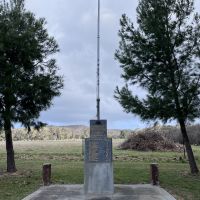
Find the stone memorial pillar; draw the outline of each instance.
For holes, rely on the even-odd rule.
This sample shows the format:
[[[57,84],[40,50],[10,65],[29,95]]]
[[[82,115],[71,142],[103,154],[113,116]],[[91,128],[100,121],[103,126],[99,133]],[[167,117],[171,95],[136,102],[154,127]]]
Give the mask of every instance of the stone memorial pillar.
[[[85,194],[113,194],[114,190],[113,175],[112,150],[112,139],[107,138],[107,121],[105,120],[91,120],[90,123],[90,138],[85,139],[85,151],[84,158],[85,162],[84,165],[84,186]]]

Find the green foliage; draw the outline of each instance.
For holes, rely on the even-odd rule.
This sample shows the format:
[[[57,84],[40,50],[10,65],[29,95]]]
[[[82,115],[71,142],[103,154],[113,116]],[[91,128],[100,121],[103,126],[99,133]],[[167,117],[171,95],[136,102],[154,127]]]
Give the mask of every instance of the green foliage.
[[[60,95],[60,90],[63,86],[63,80],[57,73],[58,68],[57,68],[55,59],[52,58],[52,55],[59,51],[58,46],[54,38],[49,36],[46,27],[46,21],[42,18],[37,19],[33,13],[26,11],[23,0],[0,1],[0,127],[4,125],[5,120],[9,120],[13,123],[22,123],[27,129],[34,125],[37,129],[44,124],[36,120],[38,118],[41,111],[50,108],[53,97]]]
[[[121,39],[119,47],[115,55],[123,70],[122,76],[127,84],[121,89],[117,88],[115,92],[115,96],[126,112],[139,115],[144,120],[155,120],[159,119],[166,123],[169,120],[193,120],[200,116],[200,112],[199,108],[200,102],[200,49],[200,17],[197,13],[192,16],[194,9],[193,4],[193,0],[141,0],[137,9],[137,21],[138,25],[137,28],[125,14],[120,20],[121,28],[119,35]],[[142,100],[141,96],[133,94],[131,88],[133,85],[140,86],[146,92],[146,96]]]

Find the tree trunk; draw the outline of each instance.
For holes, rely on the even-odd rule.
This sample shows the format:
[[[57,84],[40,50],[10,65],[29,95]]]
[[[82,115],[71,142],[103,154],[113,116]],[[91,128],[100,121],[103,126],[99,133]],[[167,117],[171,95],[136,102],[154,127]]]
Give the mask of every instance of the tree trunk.
[[[179,120],[182,135],[183,137],[184,143],[186,150],[188,158],[191,171],[192,174],[197,174],[199,172],[194,156],[193,151],[191,147],[191,146],[187,133],[185,124],[184,120],[179,119],[181,120]]]
[[[10,120],[6,119],[4,123],[5,123],[4,126],[5,136],[6,140],[6,144],[7,158],[7,172],[12,173],[16,172],[17,171],[16,169],[14,155],[13,144],[12,137],[11,124]]]
[[[177,86],[175,82],[174,76],[174,72],[175,71],[171,70],[171,75],[170,73],[171,79],[173,92],[174,94],[174,98],[176,106],[178,117],[177,116],[180,125],[181,131],[183,138],[183,142],[185,146],[189,162],[190,168],[192,174],[197,174],[199,171],[197,166],[196,163],[194,156],[193,151],[191,147],[189,139],[186,128],[183,113],[181,110],[181,108],[178,93],[176,87],[177,89]]]

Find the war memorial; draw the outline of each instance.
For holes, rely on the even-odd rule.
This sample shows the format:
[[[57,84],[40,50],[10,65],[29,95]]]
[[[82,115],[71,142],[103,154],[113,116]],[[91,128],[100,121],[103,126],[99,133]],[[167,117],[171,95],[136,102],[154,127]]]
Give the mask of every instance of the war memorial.
[[[44,184],[48,186],[42,187],[37,191],[22,200],[175,200],[175,198],[168,193],[163,189],[158,186],[150,185],[152,184],[130,185],[114,185],[113,163],[112,146],[112,139],[107,137],[107,120],[100,119],[100,94],[99,90],[100,86],[100,0],[98,0],[98,14],[97,57],[97,107],[97,118],[93,120],[90,120],[90,137],[85,139],[84,146],[84,185],[54,185]],[[48,176],[48,172],[52,171],[47,168],[47,174],[43,176]],[[50,165],[47,165],[48,168]]]

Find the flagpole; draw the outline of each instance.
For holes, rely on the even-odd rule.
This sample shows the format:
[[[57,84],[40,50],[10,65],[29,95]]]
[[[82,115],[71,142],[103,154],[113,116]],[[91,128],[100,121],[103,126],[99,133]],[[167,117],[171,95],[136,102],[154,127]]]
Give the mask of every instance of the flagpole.
[[[97,120],[100,120],[100,0],[98,0],[98,16],[97,31]]]

